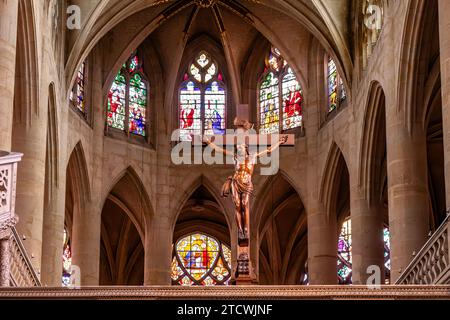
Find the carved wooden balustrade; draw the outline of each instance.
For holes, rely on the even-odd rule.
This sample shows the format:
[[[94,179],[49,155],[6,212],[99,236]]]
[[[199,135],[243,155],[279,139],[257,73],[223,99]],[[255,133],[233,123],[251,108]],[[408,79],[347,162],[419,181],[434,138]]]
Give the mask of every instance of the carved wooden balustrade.
[[[424,246],[418,253],[399,278],[396,284],[421,285],[431,285],[450,284],[450,249],[449,245],[450,239],[450,215],[448,214],[445,221],[431,237]]]

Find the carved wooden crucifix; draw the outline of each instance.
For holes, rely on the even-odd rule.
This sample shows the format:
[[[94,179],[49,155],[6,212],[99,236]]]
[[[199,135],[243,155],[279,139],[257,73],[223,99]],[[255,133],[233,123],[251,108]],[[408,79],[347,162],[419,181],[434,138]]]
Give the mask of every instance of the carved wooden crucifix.
[[[236,273],[236,284],[252,284],[251,274],[252,266],[250,256],[250,198],[254,192],[252,178],[254,172],[255,166],[260,158],[270,156],[277,151],[277,157],[270,160],[277,161],[276,171],[278,171],[279,160],[278,148],[281,146],[294,146],[295,135],[290,134],[259,135],[253,130],[253,126],[244,116],[246,107],[248,116],[248,106],[240,106],[238,110],[238,116],[234,121],[237,131],[233,134],[220,137],[221,144],[215,143],[211,137],[203,137],[202,142],[208,145],[217,152],[219,152],[234,159],[235,171],[233,175],[228,177],[222,189],[222,196],[227,197],[231,196],[235,207],[235,214],[238,231],[238,246],[237,250],[238,258],[238,265]],[[226,145],[226,150],[221,146]],[[227,146],[234,146],[231,149]]]

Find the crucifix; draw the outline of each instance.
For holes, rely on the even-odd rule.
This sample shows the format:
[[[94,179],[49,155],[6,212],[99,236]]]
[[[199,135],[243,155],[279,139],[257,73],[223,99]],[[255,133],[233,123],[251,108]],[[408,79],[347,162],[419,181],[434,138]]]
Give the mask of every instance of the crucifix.
[[[228,177],[222,188],[222,197],[231,197],[235,207],[235,214],[238,231],[238,267],[236,273],[236,284],[252,284],[250,272],[251,268],[250,249],[250,198],[253,194],[253,187],[252,178],[255,166],[259,158],[271,154],[281,146],[294,146],[294,135],[257,135],[253,130],[253,125],[243,117],[237,117],[234,122],[237,134],[231,137],[226,136],[227,144],[234,144],[234,152],[223,148],[216,144],[207,137],[203,137],[203,142],[210,146],[214,150],[228,156],[233,157],[235,169],[233,176]],[[239,110],[243,113],[243,109],[247,106],[240,106]],[[262,150],[258,150],[260,146],[267,147]]]

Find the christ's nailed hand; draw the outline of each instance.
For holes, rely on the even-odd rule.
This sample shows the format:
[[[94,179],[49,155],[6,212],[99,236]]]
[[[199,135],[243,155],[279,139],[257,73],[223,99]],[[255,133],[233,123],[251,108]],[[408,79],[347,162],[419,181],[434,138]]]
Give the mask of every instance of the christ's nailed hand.
[[[287,143],[288,139],[288,137],[289,136],[285,135],[281,137],[280,140],[281,144],[283,144]]]

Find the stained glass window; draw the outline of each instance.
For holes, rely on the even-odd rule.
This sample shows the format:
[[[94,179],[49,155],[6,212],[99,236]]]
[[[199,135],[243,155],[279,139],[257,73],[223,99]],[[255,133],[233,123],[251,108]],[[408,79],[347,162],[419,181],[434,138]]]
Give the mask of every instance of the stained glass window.
[[[73,106],[85,117],[87,116],[86,104],[85,99],[85,93],[86,71],[86,62],[83,62],[79,69],[77,73],[77,77],[73,88],[70,94],[70,100]]]
[[[64,229],[64,240],[63,251],[62,260],[63,264],[62,277],[62,286],[70,286],[71,276],[72,254],[71,249],[70,240],[66,229]]]
[[[260,88],[260,133],[264,134],[277,133],[279,132],[279,116],[280,112],[279,107],[279,81],[277,77],[273,72],[267,73],[263,82]]]
[[[303,115],[303,92],[301,86],[296,77],[293,70],[283,58],[280,52],[277,48],[273,47],[266,60],[266,67],[259,86],[259,129],[261,134],[267,134],[278,133],[281,131],[302,127]],[[280,122],[281,118],[282,124]]]
[[[294,74],[291,68],[288,68],[287,74],[284,76],[282,84],[283,100],[283,130],[287,130],[302,126],[302,118],[303,120],[302,112],[303,96],[301,87]]]
[[[143,73],[142,62],[137,53],[134,53],[122,67],[119,71],[111,86],[108,96],[107,109],[108,107],[107,122],[108,127],[127,132],[132,135],[146,137],[147,133],[148,113],[147,115],[148,83]]]
[[[333,59],[329,57],[327,66],[327,70],[328,76],[327,74],[328,102],[328,113],[338,109],[342,102],[346,100],[346,93],[342,79],[339,75],[336,65]]]
[[[390,284],[390,273],[391,269],[390,250],[390,232],[388,227],[385,227],[383,230],[384,250],[384,260],[385,264],[384,264],[386,284]]]
[[[351,225],[351,219],[349,218],[344,221],[338,240],[338,259],[337,263],[339,284],[352,284],[352,248]]]
[[[210,57],[208,53],[202,51],[196,58],[189,67],[179,91],[179,107],[180,141],[191,141],[191,135],[211,135],[224,134],[226,129],[226,108],[227,102],[225,85],[223,81],[223,76],[219,69],[218,64]]]
[[[231,277],[231,249],[217,240],[204,234],[193,234],[180,239],[174,246],[174,254],[171,269],[171,276],[173,284],[186,286],[195,285],[211,286],[216,285],[228,285]]]

